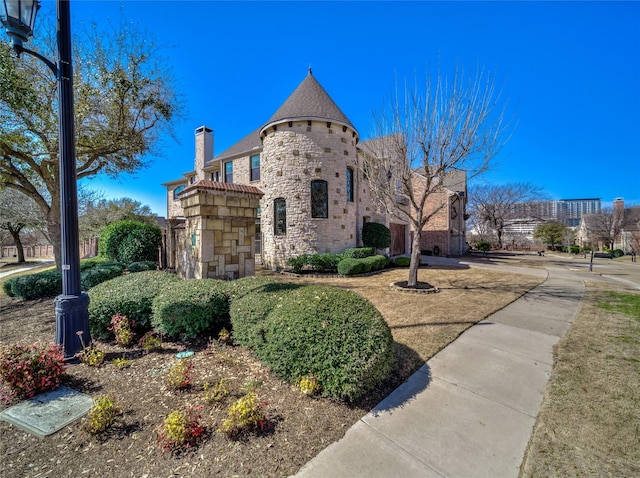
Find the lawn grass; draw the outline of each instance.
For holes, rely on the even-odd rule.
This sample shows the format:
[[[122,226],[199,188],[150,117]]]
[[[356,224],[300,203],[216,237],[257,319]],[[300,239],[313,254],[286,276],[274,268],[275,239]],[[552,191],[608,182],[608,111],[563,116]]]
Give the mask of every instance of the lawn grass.
[[[620,286],[614,290],[609,285],[605,291],[602,284],[588,283],[582,309],[565,337],[556,345],[554,367],[537,422],[521,471],[521,477],[618,476],[640,476],[640,293]]]

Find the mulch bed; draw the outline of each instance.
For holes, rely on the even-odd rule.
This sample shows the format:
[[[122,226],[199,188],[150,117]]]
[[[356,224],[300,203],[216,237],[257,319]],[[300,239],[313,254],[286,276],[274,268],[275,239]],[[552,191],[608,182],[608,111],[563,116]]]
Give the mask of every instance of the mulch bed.
[[[350,427],[398,384],[399,380],[384,384],[363,403],[349,404],[302,395],[298,389],[274,377],[267,368],[242,347],[208,343],[190,344],[165,343],[159,352],[146,353],[140,349],[124,349],[113,344],[99,343],[99,347],[107,353],[106,362],[98,368],[82,364],[70,366],[63,384],[94,397],[108,395],[115,397],[123,412],[109,431],[96,437],[83,430],[83,421],[77,421],[43,440],[0,421],[0,442],[2,453],[0,476],[11,477],[111,476],[115,477],[136,476],[290,476],[333,441],[340,439]],[[31,301],[12,300],[0,307],[0,344],[12,343],[50,342],[54,335],[55,319],[53,298]],[[157,439],[157,430],[169,413],[187,405],[202,406],[202,420],[207,429],[206,439],[198,446],[179,454],[161,451]],[[262,403],[270,426],[266,430],[247,433],[233,439],[218,431],[230,405],[241,396],[248,383],[259,384],[255,392]],[[177,361],[176,353],[186,348],[193,350],[194,377],[191,387],[185,391],[173,391],[167,386],[166,377],[170,366]],[[205,382],[215,383],[226,378],[230,394],[220,402],[212,405],[205,403],[203,387]],[[117,369],[112,362],[118,357],[130,359],[131,367]]]

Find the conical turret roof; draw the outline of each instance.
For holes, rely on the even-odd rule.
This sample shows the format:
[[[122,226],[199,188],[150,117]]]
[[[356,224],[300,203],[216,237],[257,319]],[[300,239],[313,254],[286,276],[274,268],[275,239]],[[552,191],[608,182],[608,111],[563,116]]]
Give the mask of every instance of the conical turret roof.
[[[289,120],[293,121],[298,120],[319,120],[335,122],[357,131],[350,121],[315,78],[310,68],[307,76],[261,129],[261,133],[267,128],[278,123]]]

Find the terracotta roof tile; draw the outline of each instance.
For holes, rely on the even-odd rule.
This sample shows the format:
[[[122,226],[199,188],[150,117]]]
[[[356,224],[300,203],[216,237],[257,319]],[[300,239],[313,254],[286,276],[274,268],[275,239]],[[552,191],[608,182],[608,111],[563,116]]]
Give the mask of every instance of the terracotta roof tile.
[[[185,188],[180,194],[182,195],[187,191],[195,189],[206,189],[224,191],[246,193],[258,195],[262,196],[264,193],[256,187],[247,185],[220,182],[209,180],[201,180]]]

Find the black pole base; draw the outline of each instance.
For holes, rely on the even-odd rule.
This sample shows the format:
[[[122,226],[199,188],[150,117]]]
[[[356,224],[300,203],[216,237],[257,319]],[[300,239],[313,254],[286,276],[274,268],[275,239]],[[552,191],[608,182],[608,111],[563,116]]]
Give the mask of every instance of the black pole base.
[[[76,355],[83,349],[83,344],[88,347],[91,342],[91,337],[89,327],[88,313],[89,297],[85,292],[81,292],[79,296],[73,295],[60,295],[55,298],[55,305],[56,320],[55,343],[63,348],[65,359],[69,360],[74,359]]]

